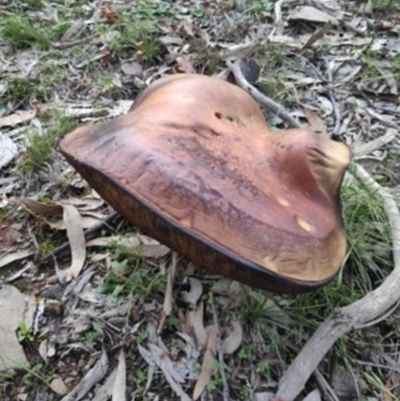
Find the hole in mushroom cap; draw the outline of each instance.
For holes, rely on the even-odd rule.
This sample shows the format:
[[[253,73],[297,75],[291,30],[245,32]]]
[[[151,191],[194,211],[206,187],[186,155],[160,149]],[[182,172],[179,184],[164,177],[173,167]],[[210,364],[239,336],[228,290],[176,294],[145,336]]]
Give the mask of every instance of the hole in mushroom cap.
[[[232,123],[242,124],[241,121],[234,117],[228,115],[224,115],[220,112],[215,112],[214,114],[216,118],[222,120],[226,120]]]
[[[299,226],[304,230],[308,232],[312,231],[313,226],[303,218],[299,216],[295,215],[295,219]]]

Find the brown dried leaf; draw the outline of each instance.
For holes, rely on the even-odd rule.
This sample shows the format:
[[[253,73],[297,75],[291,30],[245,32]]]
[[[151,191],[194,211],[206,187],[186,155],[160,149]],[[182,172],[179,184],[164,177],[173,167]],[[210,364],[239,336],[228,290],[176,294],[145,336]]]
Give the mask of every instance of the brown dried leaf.
[[[27,122],[31,120],[36,116],[36,112],[33,110],[29,110],[27,111],[18,111],[15,113],[11,115],[1,118],[0,119],[0,128],[3,127],[12,127],[19,124]]]
[[[200,396],[211,379],[213,372],[213,366],[215,358],[217,353],[218,339],[218,330],[214,325],[210,330],[207,341],[207,346],[205,354],[203,360],[200,374],[196,383],[193,394],[193,399],[197,400]]]
[[[40,215],[46,214],[53,215],[61,215],[63,212],[63,208],[61,204],[50,203],[46,204],[27,198],[24,198],[17,200],[20,203],[31,213],[35,215],[39,214]]]
[[[107,3],[103,5],[101,10],[102,12],[102,16],[105,17],[107,23],[109,24],[113,24],[117,21],[118,17],[118,15],[117,13],[112,7],[109,3]]]

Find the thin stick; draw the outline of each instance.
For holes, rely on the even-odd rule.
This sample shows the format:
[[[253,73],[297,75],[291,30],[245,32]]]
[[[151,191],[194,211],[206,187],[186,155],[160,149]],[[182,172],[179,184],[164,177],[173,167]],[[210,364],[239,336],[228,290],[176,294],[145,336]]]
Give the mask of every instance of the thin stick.
[[[353,162],[353,172],[354,176],[375,192],[381,199],[389,222],[392,241],[394,265],[394,269],[380,286],[359,300],[347,306],[338,309],[326,320],[320,326],[297,355],[280,381],[276,399],[292,401],[300,394],[309,378],[316,370],[319,364],[338,339],[352,330],[372,322],[388,312],[400,299],[400,213],[396,203],[389,191],[379,185],[362,166]],[[253,87],[247,83],[240,69],[240,65],[236,62],[231,68],[236,80],[255,100],[263,99],[262,95]],[[268,102],[261,103],[268,108]],[[292,126],[298,127],[296,120]],[[274,106],[270,111],[277,110]]]
[[[228,65],[235,78],[237,85],[250,94],[257,102],[273,113],[279,117],[285,122],[291,126],[295,127],[300,128],[302,127],[299,121],[294,118],[280,105],[271,99],[260,92],[246,80],[241,70],[241,60],[239,59],[233,63],[228,61]]]
[[[85,239],[88,239],[95,234],[99,232],[104,228],[108,226],[115,218],[119,216],[118,212],[113,211],[107,218],[97,223],[88,229],[84,230]],[[70,249],[69,242],[66,242],[56,248],[50,253],[45,256],[39,260],[39,265],[48,261],[54,257],[65,251]],[[91,239],[94,237],[90,238]]]

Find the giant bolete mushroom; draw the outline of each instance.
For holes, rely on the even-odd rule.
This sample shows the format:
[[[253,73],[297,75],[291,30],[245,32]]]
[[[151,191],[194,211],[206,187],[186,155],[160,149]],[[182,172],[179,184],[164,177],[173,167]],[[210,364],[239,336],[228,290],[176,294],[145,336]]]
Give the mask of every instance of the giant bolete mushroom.
[[[347,146],[305,129],[292,129],[274,133],[268,129],[262,111],[250,95],[238,87],[222,80],[195,74],[180,74],[156,80],[138,97],[129,113],[104,123],[79,127],[61,141],[61,151],[72,165],[107,202],[130,221],[150,235],[205,269],[252,286],[276,292],[302,292],[314,289],[328,282],[338,273],[346,253],[346,237],[341,216],[340,192],[343,176],[352,156]]]

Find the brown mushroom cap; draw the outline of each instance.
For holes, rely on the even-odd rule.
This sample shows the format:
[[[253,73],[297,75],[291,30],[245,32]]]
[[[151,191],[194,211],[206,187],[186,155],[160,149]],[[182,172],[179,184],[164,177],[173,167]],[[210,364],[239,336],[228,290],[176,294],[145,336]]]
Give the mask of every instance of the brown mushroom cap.
[[[107,202],[129,220],[155,238],[204,268],[250,285],[278,292],[301,292],[315,288],[331,280],[339,271],[346,252],[346,239],[340,212],[340,187],[351,158],[349,147],[304,129],[294,129],[273,133],[268,128],[260,108],[247,93],[238,87],[220,80],[196,74],[181,74],[157,80],[140,95],[129,113],[105,123],[78,128],[63,139],[60,150],[72,165]]]

